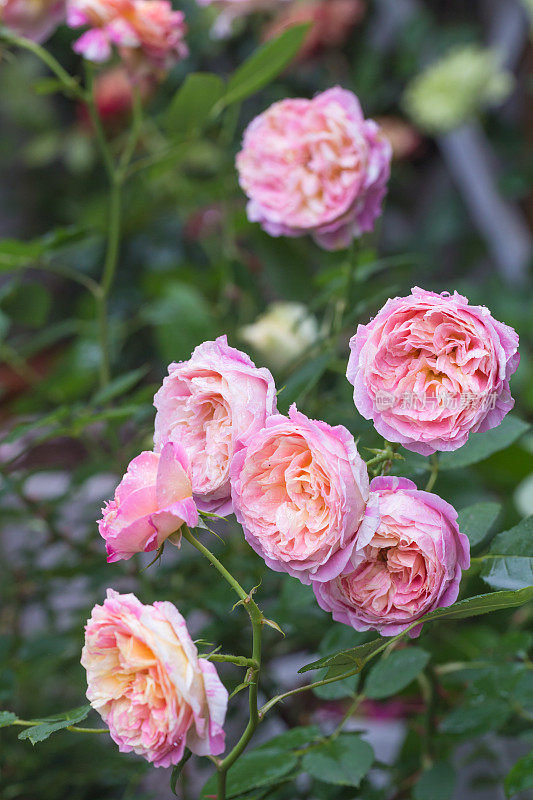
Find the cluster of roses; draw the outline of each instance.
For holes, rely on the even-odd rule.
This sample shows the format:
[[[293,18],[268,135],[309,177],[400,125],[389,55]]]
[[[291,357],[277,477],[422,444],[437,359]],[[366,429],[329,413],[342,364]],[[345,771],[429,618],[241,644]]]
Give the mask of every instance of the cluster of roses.
[[[271,569],[285,572],[312,586],[319,604],[337,620],[362,631],[374,628],[384,635],[396,635],[431,610],[455,602],[462,570],[469,567],[469,539],[458,530],[456,510],[435,494],[419,490],[411,480],[381,476],[369,481],[367,468],[348,429],[309,419],[292,405],[287,417],[276,412],[276,388],[269,370],[256,367],[247,355],[229,346],[225,336],[198,346],[188,361],[172,364],[156,397],[155,449],[134,458],[98,525],[111,561],[130,558],[134,553],[156,550],[167,540],[180,545],[182,525],[196,525],[199,511],[225,516],[234,511],[249,543]],[[486,308],[469,305],[465,297],[414,289],[410,296],[390,300],[369,324],[360,326],[351,341],[347,377],[354,386],[355,407],[390,440],[422,454],[459,448],[471,432],[495,427],[512,406],[508,381],[518,364],[518,337],[512,329],[494,319]],[[228,696],[211,662],[199,657],[181,616],[169,602],[144,606],[132,595],[120,596],[110,590],[103,607],[96,606],[88,623],[82,662],[87,669],[90,701],[102,715],[121,750],[138,752],[157,765],[176,764],[186,746],[198,754],[217,754],[224,749],[223,723]],[[456,409],[437,402],[426,407],[377,409],[375,398],[383,390],[391,392],[417,391],[430,397],[467,391],[497,396],[491,409],[482,404]]]

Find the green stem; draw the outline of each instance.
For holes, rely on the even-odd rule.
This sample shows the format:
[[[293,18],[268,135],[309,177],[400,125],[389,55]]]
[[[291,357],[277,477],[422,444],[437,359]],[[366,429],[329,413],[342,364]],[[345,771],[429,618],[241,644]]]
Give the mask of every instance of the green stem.
[[[227,771],[239,757],[248,745],[260,721],[258,705],[258,687],[261,657],[262,614],[254,603],[255,609],[251,607],[249,611],[252,624],[253,643],[252,650],[252,658],[258,666],[250,668],[249,673],[250,684],[249,689],[249,721],[241,737],[233,749],[220,763],[218,767],[218,783],[219,787],[217,800],[225,800],[226,796],[225,789]]]
[[[206,557],[233,589],[246,606],[247,602],[259,610],[250,596],[207,547],[206,547],[195,537],[187,526],[183,525],[181,530],[182,532],[182,537]]]
[[[90,728],[75,726],[67,726],[66,730],[77,733],[100,734],[108,733],[110,729],[104,728]],[[10,726],[31,727],[35,727],[46,723],[45,721],[39,720],[31,721],[18,719],[10,723]]]
[[[329,738],[334,741],[340,734],[343,730],[344,726],[353,715],[365,698],[362,692],[355,697],[353,701],[349,706],[342,719],[334,731]]]
[[[100,378],[100,384],[103,389],[108,385],[110,378],[109,339],[108,304],[108,298],[118,263],[121,227],[121,200],[122,182],[115,178],[111,185],[106,255],[99,293],[97,299],[101,355]]]
[[[439,463],[438,456],[435,454],[430,457],[431,473],[425,488],[425,492],[430,492],[433,488],[437,479],[439,470]]]
[[[226,800],[226,775],[229,769],[246,748],[254,733],[260,721],[260,716],[258,706],[258,685],[261,661],[261,641],[263,621],[263,614],[251,597],[213,554],[192,533],[185,524],[182,528],[182,537],[205,556],[238,595],[250,618],[252,626],[252,653],[251,660],[253,664],[248,670],[249,692],[249,721],[240,739],[231,751],[218,765],[218,800]]]
[[[96,106],[94,91],[94,68],[90,61],[85,61],[86,87],[86,101],[90,117],[96,137],[99,150],[102,157],[108,178],[111,183],[115,182],[116,173],[113,160],[105,135],[98,110]]]
[[[69,75],[54,57],[45,49],[35,42],[17,35],[4,27],[0,27],[0,37],[10,44],[26,50],[32,53],[38,58],[54,73],[61,83],[66,93],[82,101],[86,101],[86,96],[84,92],[73,77]]]

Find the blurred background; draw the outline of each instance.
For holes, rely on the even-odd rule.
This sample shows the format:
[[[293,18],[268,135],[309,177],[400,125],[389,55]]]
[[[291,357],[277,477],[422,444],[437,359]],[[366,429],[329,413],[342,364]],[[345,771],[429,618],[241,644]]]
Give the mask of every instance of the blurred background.
[[[295,400],[305,414],[348,426],[363,448],[380,446],[372,426],[356,415],[345,373],[349,340],[358,322],[366,322],[390,295],[405,294],[415,285],[437,291],[456,289],[520,332],[522,362],[511,384],[519,418],[533,417],[532,309],[533,207],[532,2],[523,0],[286,0],[233,23],[225,38],[217,38],[217,9],[199,7],[194,0],[173,2],[187,14],[190,54],[159,88],[144,87],[143,148],[148,154],[159,145],[157,119],[189,71],[208,70],[227,76],[262,42],[298,21],[311,20],[312,26],[298,58],[274,83],[225,117],[221,126],[180,146],[165,160],[134,175],[126,186],[123,237],[117,275],[110,298],[112,384],[98,391],[99,345],[91,281],[100,279],[107,214],[107,187],[87,109],[49,90],[46,70],[29,53],[0,51],[0,525],[0,708],[13,709],[23,718],[45,716],[84,703],[85,675],[79,664],[85,620],[108,586],[137,593],[144,603],[164,598],[177,604],[198,639],[244,654],[249,646],[240,609],[228,614],[234,599],[192,551],[168,548],[160,564],[140,573],[145,558],[108,566],[95,521],[131,457],[152,445],[153,397],[171,361],[187,358],[196,344],[223,334],[275,374],[282,412]],[[337,84],[358,94],[366,116],[379,120],[393,145],[394,159],[389,193],[378,229],[360,242],[346,324],[332,349],[321,345],[342,295],[346,253],[325,253],[307,239],[273,239],[247,220],[233,162],[245,124],[271,103],[287,96],[309,96]],[[482,708],[489,678],[498,698],[484,716],[438,728],[439,744],[449,763],[447,794],[416,794],[416,776],[424,735],[419,686],[411,686],[398,700],[364,705],[353,725],[366,731],[380,763],[357,795],[360,800],[501,800],[503,777],[532,744],[533,682],[520,688],[523,715],[517,714],[510,659],[531,646],[533,621],[527,609],[436,630],[423,646],[451,662],[491,655],[501,672],[444,677],[435,716],[442,721],[460,698]],[[0,731],[0,797],[4,800],[168,800],[168,773],[119,753],[107,738],[59,734],[34,748],[8,729]],[[246,587],[261,582],[260,605],[286,630],[286,639],[267,633],[264,696],[301,678],[295,671],[315,655],[363,641],[362,636],[333,622],[317,606],[309,589],[288,577],[264,572],[261,563],[230,522],[216,526],[225,543],[210,541]],[[436,491],[459,508],[487,499],[503,505],[494,531],[505,530],[533,511],[533,437],[529,434],[476,466],[442,471]],[[354,686],[335,686],[317,696],[303,695],[279,707],[260,737],[315,720],[329,727],[339,721]],[[131,87],[119,67],[100,72],[96,99],[108,138],[120,148],[130,123]],[[303,778],[269,798],[354,800],[353,791]],[[45,45],[72,74],[81,67],[71,48],[72,32],[62,25]],[[198,797],[203,776],[190,761],[177,791],[186,799]],[[411,457],[402,469],[424,482],[426,465]],[[229,723],[233,735],[243,725],[237,699]],[[230,689],[240,682],[238,669],[221,670]],[[467,590],[484,591],[474,575]]]

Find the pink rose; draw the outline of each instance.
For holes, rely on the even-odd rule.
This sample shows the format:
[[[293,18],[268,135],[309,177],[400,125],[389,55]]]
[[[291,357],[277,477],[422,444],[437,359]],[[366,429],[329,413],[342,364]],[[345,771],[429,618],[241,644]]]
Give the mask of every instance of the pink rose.
[[[81,661],[87,672],[87,699],[109,727],[110,735],[122,752],[134,752],[160,768],[178,764],[186,747],[199,756],[221,754],[225,745],[224,725],[228,696],[212,663],[199,657],[188,632],[185,620],[170,602],[157,602],[152,605],[144,605],[132,594],[121,595],[109,588],[103,606],[95,606],[85,628],[85,641]]]
[[[405,478],[377,477],[371,482],[368,515],[378,527],[362,551],[355,553],[343,574],[326,583],[313,583],[314,592],[321,608],[331,613],[334,620],[347,624],[359,631],[375,629],[385,636],[395,636],[425,614],[439,607],[447,607],[454,603],[458,595],[462,569],[468,569],[470,562],[468,538],[458,530],[456,510],[436,495],[418,490],[413,482]],[[418,636],[422,625],[410,632],[410,636]]]
[[[84,26],[90,27],[74,44],[74,50],[90,61],[105,62],[111,58],[113,45],[117,45],[121,57],[132,75],[141,77],[167,70],[176,62],[187,56],[188,50],[184,40],[186,29],[183,12],[173,10],[169,0],[68,0],[67,11],[67,24],[73,28]]]
[[[369,324],[359,326],[350,343],[351,352],[346,375],[354,387],[354,403],[364,418],[373,420],[376,430],[387,439],[423,455],[457,449],[466,443],[470,432],[485,431],[498,425],[514,405],[509,388],[509,379],[519,365],[518,336],[514,330],[494,319],[486,307],[468,305],[468,300],[455,292],[438,294],[414,287],[410,296],[390,299]]]
[[[0,23],[18,35],[28,38],[37,42],[42,42],[50,36],[60,23],[64,21],[66,13],[65,6],[65,0],[0,0]]]
[[[366,525],[359,527],[364,515],[369,492],[368,474],[351,435],[343,426],[331,427],[324,422],[307,419],[293,404],[287,417],[275,414],[267,420],[264,428],[248,439],[246,446],[234,456],[231,467],[232,497],[236,517],[243,527],[247,541],[273,570],[286,572],[306,583],[328,580],[338,575],[348,563],[355,546],[362,547],[369,541],[373,530]]]
[[[114,499],[102,509],[103,515],[98,524],[100,533],[105,540],[109,563],[130,558],[136,553],[157,550],[171,535],[173,543],[180,545],[181,535],[175,536],[184,523],[193,527],[198,524],[198,513],[193,499],[188,460],[182,447],[169,442],[159,453],[144,452],[132,460],[125,475],[116,490]]]
[[[157,410],[155,422],[155,448],[158,452],[167,441],[179,441],[184,445],[191,465],[193,491],[199,508],[204,511],[215,511],[222,516],[231,512],[229,467],[232,457],[245,439],[262,428],[267,418],[276,409],[276,388],[271,374],[266,368],[257,368],[246,354],[228,346],[226,336],[221,336],[215,341],[206,342],[196,348],[188,361],[171,364],[162,386],[155,396],[154,403]]]
[[[296,236],[311,234],[318,244],[330,251],[347,247],[354,238],[372,229],[379,214],[390,172],[391,147],[374,121],[364,119],[358,99],[353,93],[337,87],[317,95],[314,99],[286,99],[273,105],[250,123],[244,135],[243,145],[236,162],[241,187],[249,198],[247,210],[250,221],[257,222],[272,236]]]

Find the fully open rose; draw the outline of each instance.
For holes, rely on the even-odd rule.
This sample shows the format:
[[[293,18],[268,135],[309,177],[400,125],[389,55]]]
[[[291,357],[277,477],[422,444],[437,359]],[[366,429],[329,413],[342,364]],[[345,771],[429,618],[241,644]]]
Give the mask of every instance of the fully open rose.
[[[191,466],[193,492],[199,507],[203,510],[226,514],[231,512],[229,468],[232,457],[245,439],[262,428],[267,418],[276,408],[276,389],[271,373],[266,368],[257,368],[246,354],[228,346],[226,336],[221,336],[216,341],[206,342],[195,349],[189,361],[174,363],[169,366],[169,373],[153,400],[157,410],[155,424],[155,446],[157,451],[168,441],[181,441],[186,449]]]
[[[133,459],[115,493],[115,498],[104,507],[102,517],[98,523],[100,533],[105,540],[109,562],[130,558],[136,553],[157,550],[171,535],[179,543],[174,537],[184,523],[194,527],[198,521],[198,512],[193,499],[188,459],[182,447],[173,443],[167,443],[160,454],[146,451]]]
[[[121,57],[131,73],[139,76],[168,70],[173,64],[188,55],[188,49],[185,43],[186,28],[183,11],[174,11],[169,0],[68,0],[67,19],[69,26],[75,28],[85,26],[90,28],[74,43],[74,50],[90,61],[101,62],[111,59],[113,45],[117,45]]]
[[[256,433],[233,459],[231,470],[233,505],[238,521],[242,524],[247,541],[272,569],[286,572],[306,583],[312,579],[322,581],[336,576],[344,569],[356,545],[362,548],[373,532],[368,524],[359,527],[364,515],[369,489],[367,470],[350,433],[343,426],[331,427],[324,422],[311,420],[298,411],[293,404],[288,416],[274,415],[269,418],[264,429]]]
[[[217,755],[224,751],[225,734],[223,730],[228,694],[211,662],[198,657],[197,650],[189,635],[185,620],[170,602],[157,602],[152,605],[144,605],[132,594],[120,595],[109,588],[103,606],[96,605],[87,624],[81,662],[87,672],[87,698],[109,727],[110,734],[122,752],[135,752],[156,766],[167,767],[179,763],[186,747],[198,755]]]
[[[331,250],[347,247],[354,237],[371,230],[380,212],[390,170],[391,147],[375,122],[364,118],[358,99],[352,92],[335,87],[310,100],[302,98],[286,99],[273,105],[251,123],[245,132],[242,149],[237,158],[240,185],[249,198],[247,210],[249,219],[260,224],[272,236],[298,236],[308,233],[324,248]]]
[[[410,296],[390,299],[370,323],[359,326],[350,343],[351,352],[347,372],[348,380],[354,385],[354,401],[357,409],[367,419],[372,419],[377,431],[387,439],[423,455],[456,449],[465,444],[470,432],[485,431],[498,425],[514,405],[509,386],[509,379],[519,365],[518,336],[513,329],[493,318],[486,307],[470,306],[467,299],[456,292],[437,294],[414,287]]]
[[[377,521],[377,528],[371,539],[361,552],[356,553],[342,575],[326,583],[312,583],[319,605],[331,614],[336,621],[350,625],[358,631],[376,629],[385,637],[398,634],[423,615],[436,608],[451,606],[458,596],[461,571],[468,568],[470,562],[468,538],[458,530],[456,510],[437,495],[418,490],[413,482],[405,478],[377,477],[370,484],[369,516]],[[421,626],[411,631],[411,636],[418,635]]]

